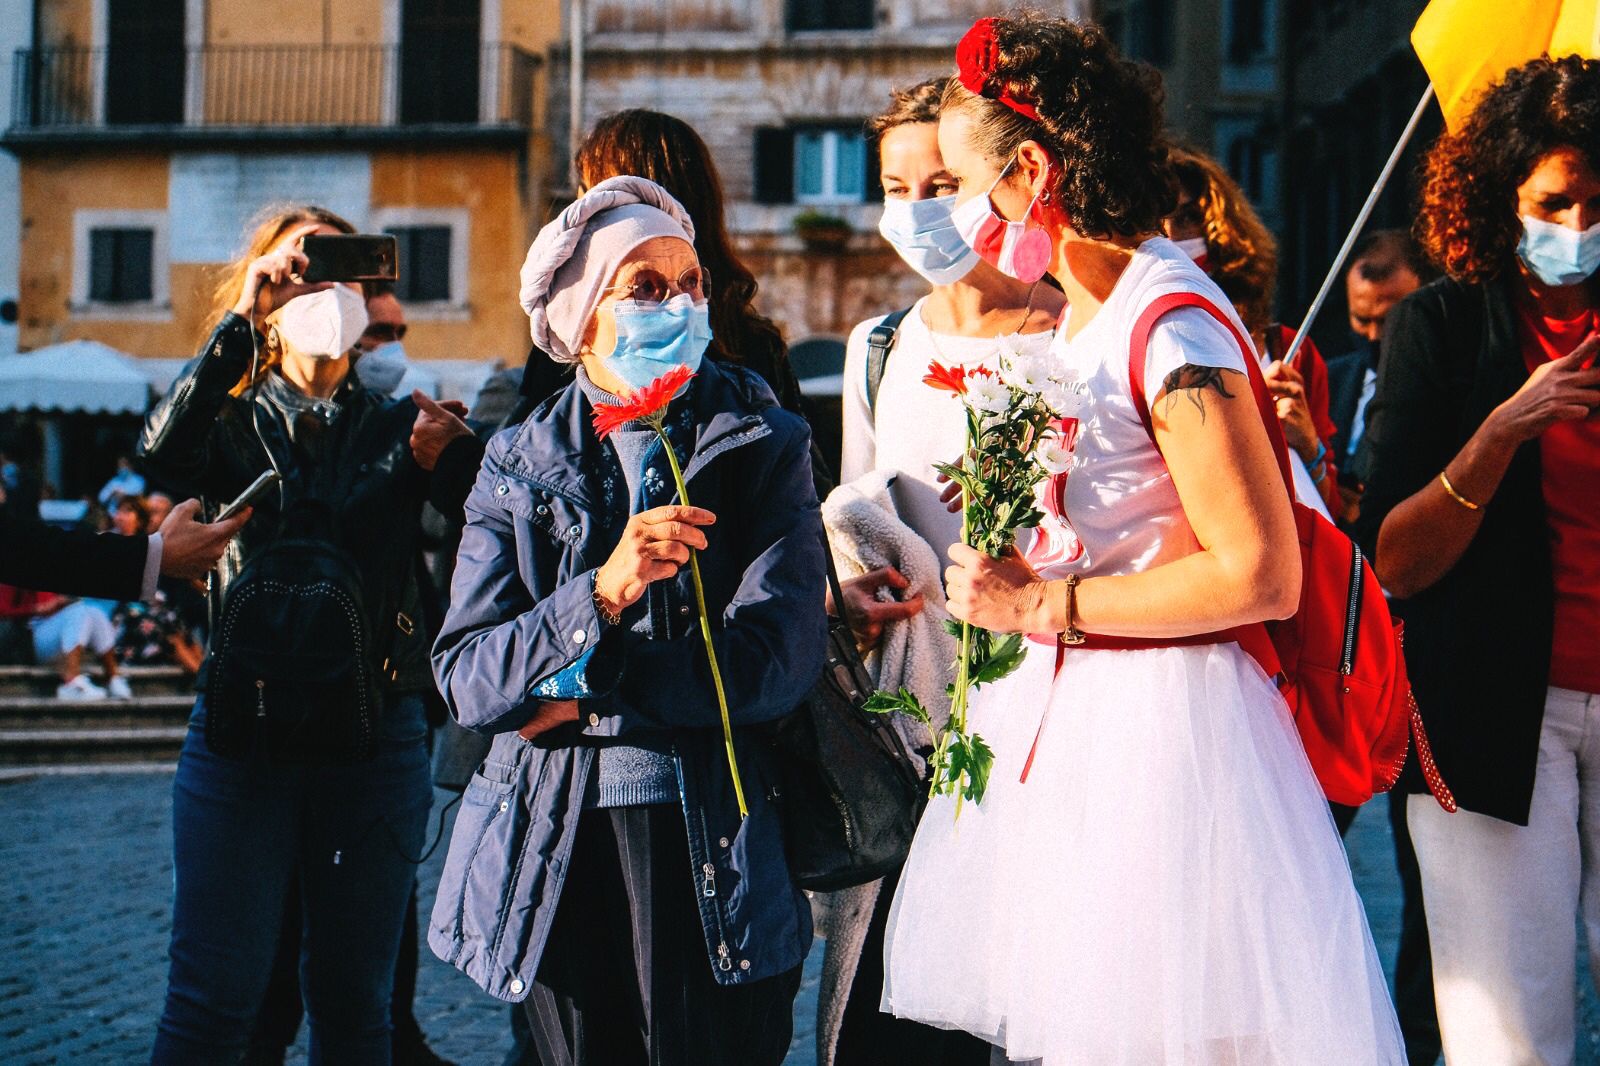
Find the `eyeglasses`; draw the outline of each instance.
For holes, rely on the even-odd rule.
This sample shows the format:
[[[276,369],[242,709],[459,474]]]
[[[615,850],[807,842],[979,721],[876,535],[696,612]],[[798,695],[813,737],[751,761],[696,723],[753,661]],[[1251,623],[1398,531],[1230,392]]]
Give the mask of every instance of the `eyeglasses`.
[[[698,300],[709,296],[710,286],[710,275],[703,267],[694,267],[685,271],[674,281],[670,281],[661,272],[647,268],[640,270],[628,283],[605,288],[602,292],[627,292],[630,300],[647,304],[659,304],[675,294],[686,294]]]
[[[406,335],[408,327],[405,323],[395,324],[376,322],[371,322],[363,332],[363,337],[383,343],[398,341],[402,341]]]

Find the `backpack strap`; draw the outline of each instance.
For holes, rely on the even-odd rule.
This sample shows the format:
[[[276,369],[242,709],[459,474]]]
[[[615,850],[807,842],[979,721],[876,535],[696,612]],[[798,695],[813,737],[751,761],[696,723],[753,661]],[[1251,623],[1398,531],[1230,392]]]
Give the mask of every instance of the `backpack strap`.
[[[889,314],[870,331],[867,339],[866,396],[869,410],[874,411],[877,396],[885,370],[888,356],[895,342],[898,328],[913,308],[907,307]]]
[[[1288,494],[1294,500],[1294,484],[1290,470],[1286,442],[1252,344],[1217,306],[1199,293],[1184,291],[1167,294],[1152,301],[1136,320],[1129,342],[1129,375],[1131,398],[1147,433],[1159,451],[1145,393],[1147,350],[1150,336],[1159,319],[1168,313],[1183,307],[1198,307],[1224,326],[1238,343],[1243,354],[1246,373]]]

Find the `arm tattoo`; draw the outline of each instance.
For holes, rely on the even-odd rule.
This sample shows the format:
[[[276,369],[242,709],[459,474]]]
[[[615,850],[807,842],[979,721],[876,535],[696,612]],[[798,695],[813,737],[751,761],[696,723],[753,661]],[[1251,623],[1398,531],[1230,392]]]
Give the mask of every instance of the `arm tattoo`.
[[[1180,391],[1186,393],[1189,399],[1199,411],[1204,423],[1206,411],[1204,399],[1204,389],[1213,389],[1224,398],[1232,399],[1233,395],[1225,386],[1222,368],[1185,364],[1166,376],[1163,383],[1166,393],[1163,413],[1168,415]]]

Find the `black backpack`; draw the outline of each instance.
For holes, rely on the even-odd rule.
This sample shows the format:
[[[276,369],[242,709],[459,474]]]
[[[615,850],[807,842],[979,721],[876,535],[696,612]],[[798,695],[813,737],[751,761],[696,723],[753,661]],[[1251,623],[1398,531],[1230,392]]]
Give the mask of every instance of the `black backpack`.
[[[206,741],[212,752],[233,757],[260,756],[274,762],[343,763],[370,759],[376,752],[376,726],[383,701],[360,575],[353,558],[325,537],[281,536],[251,559],[239,576],[230,584],[214,632],[205,685]]]

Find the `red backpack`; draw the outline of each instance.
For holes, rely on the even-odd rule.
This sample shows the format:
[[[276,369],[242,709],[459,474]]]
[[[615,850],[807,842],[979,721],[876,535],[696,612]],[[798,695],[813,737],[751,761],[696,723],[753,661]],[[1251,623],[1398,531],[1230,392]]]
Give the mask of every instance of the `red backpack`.
[[[1180,292],[1158,297],[1142,312],[1131,334],[1129,375],[1133,402],[1151,439],[1155,440],[1144,389],[1146,353],[1150,333],[1161,316],[1181,307],[1199,307],[1227,327],[1241,347],[1250,383],[1293,505],[1303,566],[1300,606],[1293,617],[1259,626],[1259,637],[1239,641],[1278,682],[1315,773],[1329,801],[1355,807],[1395,785],[1405,762],[1409,738],[1415,737],[1418,759],[1430,791],[1445,810],[1454,812],[1456,804],[1435,765],[1408,678],[1402,647],[1402,624],[1392,619],[1386,599],[1360,548],[1321,513],[1295,501],[1287,447],[1252,345],[1223,312],[1198,293]]]

